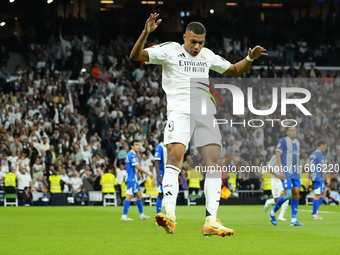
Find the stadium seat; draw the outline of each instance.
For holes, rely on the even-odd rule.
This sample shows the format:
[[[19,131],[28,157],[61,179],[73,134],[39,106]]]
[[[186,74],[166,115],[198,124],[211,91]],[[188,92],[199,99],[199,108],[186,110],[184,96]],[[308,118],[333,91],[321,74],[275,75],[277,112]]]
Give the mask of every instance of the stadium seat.
[[[18,199],[17,194],[5,194],[4,201],[4,207],[6,207],[8,205],[16,205],[14,206],[18,207]],[[14,202],[8,202],[8,199],[15,200]]]
[[[152,195],[150,196],[144,200],[146,204],[147,203],[148,203],[150,207],[151,206],[156,205],[156,201],[158,196],[156,195]]]
[[[44,193],[40,192],[34,192],[33,190],[32,194],[33,198],[33,202],[37,202],[39,199],[44,197]]]
[[[117,200],[116,193],[112,194],[105,194],[103,197],[103,206],[105,207],[109,205],[112,205],[117,206]],[[113,200],[113,202],[109,201],[106,200]]]
[[[91,191],[87,192],[89,193],[89,201],[92,202],[102,202],[103,200],[102,192],[100,191]]]
[[[193,194],[195,195],[189,195],[188,190],[185,190],[184,193],[184,198],[187,199],[187,204],[188,206],[192,205],[196,205],[196,201],[191,201],[191,199],[194,199],[202,197],[199,195]]]
[[[306,205],[313,204],[314,196],[314,191],[310,192],[306,197],[306,201],[305,199],[306,202]]]

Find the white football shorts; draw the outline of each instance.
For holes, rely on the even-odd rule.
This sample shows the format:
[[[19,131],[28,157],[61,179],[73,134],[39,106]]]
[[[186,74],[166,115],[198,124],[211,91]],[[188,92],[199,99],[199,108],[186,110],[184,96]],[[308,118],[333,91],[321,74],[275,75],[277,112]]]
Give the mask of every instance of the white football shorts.
[[[168,115],[167,125],[165,126],[164,133],[164,143],[165,145],[173,143],[182,143],[188,150],[189,143],[191,138],[196,148],[201,147],[210,144],[216,144],[222,146],[221,141],[221,136],[218,124],[214,125],[215,116],[211,114],[204,115],[198,114],[191,114],[175,112],[171,111]]]
[[[272,194],[274,198],[280,198],[278,197],[282,196],[284,188],[283,190],[283,188],[282,181],[279,179],[275,178],[271,178]]]

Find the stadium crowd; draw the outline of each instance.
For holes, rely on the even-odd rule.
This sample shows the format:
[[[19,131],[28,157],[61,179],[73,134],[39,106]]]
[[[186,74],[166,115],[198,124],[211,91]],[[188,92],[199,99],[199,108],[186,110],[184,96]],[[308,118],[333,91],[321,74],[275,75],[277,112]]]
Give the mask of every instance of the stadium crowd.
[[[161,86],[162,70],[160,66],[151,66],[132,62],[128,56],[134,42],[132,38],[117,37],[105,45],[88,36],[66,35],[61,28],[56,35],[50,35],[45,44],[29,44],[37,60],[24,67],[18,66],[12,74],[7,73],[5,62],[0,71],[0,131],[0,179],[13,168],[18,176],[18,189],[24,191],[26,186],[35,191],[46,192],[47,178],[53,169],[57,170],[65,184],[62,191],[77,194],[86,191],[101,190],[100,179],[106,169],[114,169],[118,186],[122,185],[124,178],[125,157],[129,149],[129,141],[136,139],[141,141],[140,165],[151,172],[156,145],[163,140],[163,130],[166,124],[166,96]],[[312,92],[312,100],[305,106],[314,115],[305,117],[299,109],[288,111],[287,119],[295,118],[298,122],[298,137],[302,143],[301,164],[307,163],[309,155],[316,147],[317,139],[325,139],[328,144],[327,160],[329,164],[340,165],[340,106],[338,102],[340,95],[340,72],[327,74],[323,79],[320,72],[313,66],[307,70],[302,63],[299,69],[295,69],[293,64],[288,70],[283,69],[276,71],[275,64],[289,64],[297,59],[289,53],[294,46],[300,62],[309,61],[308,52],[318,52],[302,40],[268,47],[269,56],[267,66],[259,70],[250,69],[240,78],[231,80],[232,84],[237,84],[246,92],[246,87],[250,85],[254,88],[253,97],[255,109],[268,109],[272,103],[272,86],[305,87]],[[264,166],[270,158],[280,138],[285,135],[283,127],[277,122],[272,126],[267,122],[263,128],[221,125],[223,149],[221,155],[226,165],[234,165],[239,170],[241,166]],[[213,37],[208,37],[207,45],[230,61],[235,62],[244,57],[250,42],[247,38],[233,38],[232,33],[218,42]],[[243,174],[239,171],[236,176],[236,190],[257,190],[261,188],[261,171]],[[180,178],[181,189],[188,189],[188,171],[202,160],[192,146],[186,158]],[[223,108],[217,107],[217,118],[232,120],[232,95],[223,95]],[[333,181],[332,188],[339,189],[340,175],[336,173],[330,176]],[[244,119],[260,119],[246,108]],[[323,51],[332,50],[339,53],[339,48],[330,48],[326,45],[320,51],[320,56],[325,56]],[[152,37],[147,43],[148,47],[160,42]],[[278,114],[273,114],[272,119],[282,119]],[[211,77],[223,77],[213,73]],[[234,117],[234,122],[242,120]],[[335,59],[337,53],[332,52]],[[146,178],[141,176],[143,182]]]

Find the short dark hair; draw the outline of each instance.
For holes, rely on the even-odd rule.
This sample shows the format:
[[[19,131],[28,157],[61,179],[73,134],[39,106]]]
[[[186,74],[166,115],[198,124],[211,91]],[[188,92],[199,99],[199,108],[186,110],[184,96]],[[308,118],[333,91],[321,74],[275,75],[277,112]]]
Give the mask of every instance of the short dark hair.
[[[195,34],[197,34],[201,35],[206,33],[206,30],[203,24],[199,22],[192,22],[188,24],[186,28],[186,31],[191,31]]]
[[[322,145],[326,144],[328,143],[324,140],[319,140],[317,144],[318,147]]]
[[[130,147],[134,146],[135,143],[139,143],[140,141],[137,139],[135,139],[130,142]]]
[[[290,128],[296,128],[296,126],[289,126],[287,127],[286,128],[286,132],[288,132]]]

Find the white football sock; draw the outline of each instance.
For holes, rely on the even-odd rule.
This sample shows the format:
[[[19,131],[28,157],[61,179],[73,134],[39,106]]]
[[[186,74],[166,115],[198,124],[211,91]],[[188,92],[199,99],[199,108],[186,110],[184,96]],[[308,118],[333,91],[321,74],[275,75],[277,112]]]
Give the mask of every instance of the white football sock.
[[[270,199],[269,199],[265,202],[268,203],[270,205],[275,205],[276,203],[274,198]]]
[[[206,220],[216,219],[217,215],[217,211],[218,209],[221,196],[221,177],[222,173],[219,171],[217,171],[212,173],[208,172],[206,174],[204,187],[204,191],[206,199]]]
[[[284,218],[284,215],[289,205],[289,199],[287,200],[282,204],[281,209],[279,216],[279,218]]]
[[[175,214],[176,205],[178,192],[179,189],[178,178],[179,173],[181,172],[180,169],[172,165],[166,165],[166,166],[163,179],[163,193],[164,197],[163,198],[163,202],[165,209],[166,213],[170,213]]]

